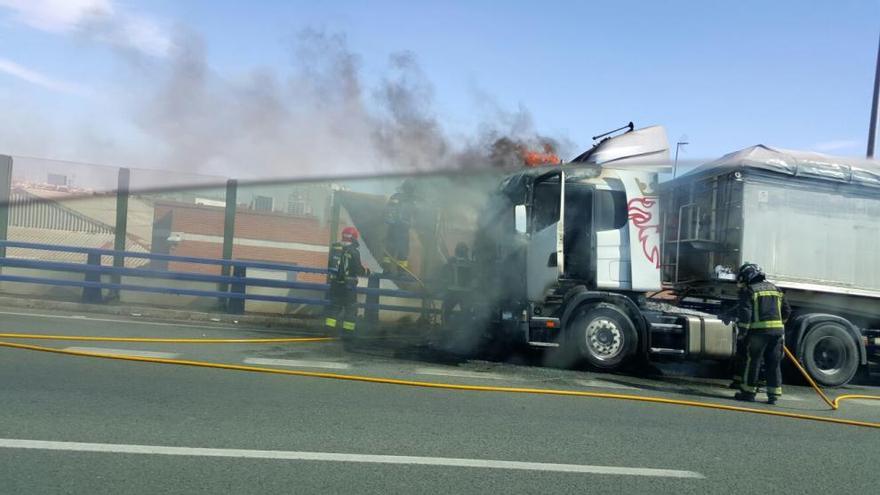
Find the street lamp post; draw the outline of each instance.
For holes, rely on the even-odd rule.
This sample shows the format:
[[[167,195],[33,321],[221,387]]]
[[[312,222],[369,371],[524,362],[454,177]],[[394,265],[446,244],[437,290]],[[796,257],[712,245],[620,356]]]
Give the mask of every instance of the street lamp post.
[[[878,50],[877,61],[875,67],[875,76],[871,111],[870,118],[868,141],[866,157],[870,158],[874,158],[875,138],[877,124],[878,102],[878,98],[880,98],[880,44],[878,44]]]
[[[675,178],[677,173],[677,165],[680,146],[687,145],[690,143],[686,141],[680,141],[676,143],[676,149],[674,162],[673,173],[673,178]]]

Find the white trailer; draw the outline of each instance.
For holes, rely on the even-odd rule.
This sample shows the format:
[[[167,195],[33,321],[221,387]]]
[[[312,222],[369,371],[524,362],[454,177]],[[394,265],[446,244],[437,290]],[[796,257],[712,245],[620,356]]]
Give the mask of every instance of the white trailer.
[[[663,236],[663,282],[683,296],[680,303],[715,312],[724,310],[734,302],[737,291],[731,275],[743,262],[755,262],[764,268],[770,280],[784,290],[794,312],[786,328],[786,342],[814,378],[822,384],[833,386],[847,383],[880,343],[880,171],[876,162],[835,157],[814,153],[753,146],[702,166],[687,175],[663,185],[661,197]]]

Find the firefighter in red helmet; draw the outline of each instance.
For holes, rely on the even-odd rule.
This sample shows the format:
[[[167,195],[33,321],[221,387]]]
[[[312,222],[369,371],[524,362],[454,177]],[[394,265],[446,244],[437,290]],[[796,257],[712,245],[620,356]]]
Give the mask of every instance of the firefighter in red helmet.
[[[341,329],[342,339],[348,339],[353,336],[356,328],[357,308],[357,297],[356,290],[358,283],[358,277],[367,274],[367,270],[362,266],[359,250],[359,232],[353,227],[345,227],[341,233],[341,242],[336,242],[331,245],[328,261],[329,304],[325,316],[325,326],[337,330]]]

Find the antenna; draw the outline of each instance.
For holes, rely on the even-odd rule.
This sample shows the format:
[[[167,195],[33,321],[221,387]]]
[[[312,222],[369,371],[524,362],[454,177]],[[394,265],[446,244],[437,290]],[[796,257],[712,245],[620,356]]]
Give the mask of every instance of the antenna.
[[[634,130],[634,126],[633,122],[630,122],[626,125],[621,127],[593,137],[592,136],[592,140],[596,140],[622,130],[624,129],[628,129],[627,133]]]

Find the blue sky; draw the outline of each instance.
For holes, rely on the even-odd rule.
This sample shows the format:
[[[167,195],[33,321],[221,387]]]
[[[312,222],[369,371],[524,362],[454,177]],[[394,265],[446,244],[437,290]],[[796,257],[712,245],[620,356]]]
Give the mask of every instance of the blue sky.
[[[468,136],[490,108],[527,109],[538,133],[570,139],[579,148],[589,147],[591,135],[634,121],[638,125],[663,124],[672,142],[687,135],[686,158],[711,158],[757,143],[851,155],[864,154],[880,20],[879,1],[805,2],[725,2],[685,1],[606,2],[508,1],[431,2],[169,1],[55,0],[43,1],[0,0],[0,103],[37,129],[16,128],[0,140],[0,151],[95,161],[139,161],[157,138],[143,134],[125,95],[140,91],[136,74],[120,60],[136,58],[145,70],[162,66],[181,31],[203,39],[212,72],[233,80],[258,68],[286,72],[292,62],[296,34],[307,28],[344,35],[349,49],[357,55],[361,80],[369,88],[386,76],[389,54],[410,50],[433,88],[431,112],[451,136]],[[40,142],[40,126],[51,130],[53,149]],[[162,159],[157,155],[144,159],[152,164]],[[107,144],[101,152],[89,150]]]

